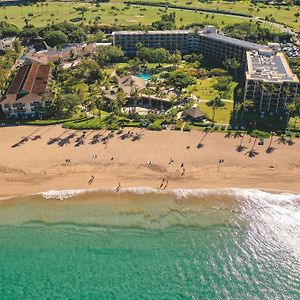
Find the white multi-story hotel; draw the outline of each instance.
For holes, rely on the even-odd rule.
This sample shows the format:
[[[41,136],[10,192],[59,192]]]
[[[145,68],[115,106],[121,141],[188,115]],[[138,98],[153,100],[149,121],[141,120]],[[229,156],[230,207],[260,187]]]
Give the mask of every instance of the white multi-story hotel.
[[[245,74],[245,90],[244,99],[251,99],[255,107],[258,111],[278,112],[287,108],[289,103],[295,101],[299,80],[292,72],[287,61],[282,53],[278,53],[278,44],[274,43],[267,44],[268,46],[228,37],[222,34],[218,33],[214,26],[205,26],[204,31],[190,30],[152,31],[119,31],[113,33],[113,45],[118,46],[128,55],[134,55],[138,48],[138,44],[151,48],[164,48],[172,53],[176,50],[180,50],[183,54],[187,53],[200,52],[207,58],[222,64],[227,58],[234,58],[239,61],[241,65],[241,69]]]
[[[247,52],[247,67],[245,85],[245,92],[244,99],[252,99],[255,107],[259,111],[277,112],[288,108],[289,104],[294,102],[295,100],[299,83],[299,80],[295,74],[293,74],[283,54],[274,52],[270,50],[268,51],[257,51]]]

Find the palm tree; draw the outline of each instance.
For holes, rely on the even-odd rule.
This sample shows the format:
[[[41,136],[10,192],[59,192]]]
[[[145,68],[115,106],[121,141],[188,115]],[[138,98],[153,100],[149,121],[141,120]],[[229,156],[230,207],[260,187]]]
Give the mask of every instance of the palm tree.
[[[272,100],[272,96],[275,94],[277,94],[278,88],[275,84],[270,84],[266,86],[266,90],[268,94],[269,98],[268,109],[269,112],[271,104]]]
[[[251,108],[255,105],[254,104],[252,100],[250,99],[245,99],[242,104],[243,108],[243,109],[241,117],[242,120],[244,113],[246,109]]]
[[[228,58],[224,61],[224,65],[226,68],[228,72],[230,69],[234,71],[234,76],[236,81],[237,75],[237,70],[241,67],[241,63],[237,60],[234,58]]]
[[[235,120],[237,120],[238,116],[238,112],[240,111],[243,106],[243,104],[239,102],[237,102],[237,104],[236,102],[234,106],[235,116]]]
[[[102,81],[104,86],[106,90],[109,90],[110,88],[111,83],[110,80],[110,75],[109,73],[105,71],[103,74],[103,79]]]
[[[170,98],[170,101],[173,109],[175,102],[176,104],[177,98],[177,96],[173,94]]]
[[[218,109],[224,106],[224,104],[222,100],[221,101],[220,97],[217,97],[213,99],[208,102],[207,105],[211,106],[213,110],[213,115],[212,120],[214,124],[215,122],[215,115],[216,109]]]
[[[101,87],[97,80],[95,83],[89,86],[89,94],[90,106],[96,108],[98,111],[99,118],[101,118],[101,108],[103,107],[104,101],[104,94],[102,89],[101,88]]]
[[[147,86],[149,87],[147,87],[144,89],[144,93],[148,96],[148,103],[150,107],[151,105],[150,106],[151,101],[150,98],[152,94],[153,96],[155,92],[151,87]]]
[[[140,97],[140,91],[134,84],[134,89],[131,90],[131,92],[130,97],[132,101],[133,99],[133,103],[134,107],[133,112],[137,111],[136,110],[138,100]]]
[[[260,103],[259,107],[259,111],[261,111],[264,97],[265,95],[266,90],[267,92],[267,88],[264,82],[262,81],[263,82],[258,82],[257,84],[258,88],[261,93]]]
[[[289,120],[291,115],[292,115],[296,112],[297,108],[295,103],[291,103],[286,106],[286,107],[288,110],[288,114],[287,123]],[[296,121],[296,118],[295,119]]]
[[[284,106],[286,106],[288,101],[287,102],[288,98],[289,96],[290,98],[291,93],[290,89],[288,87],[284,87],[282,90],[283,96],[284,94],[284,100],[285,98],[284,102]]]
[[[126,95],[123,89],[121,88],[120,87],[116,95],[116,100],[117,104],[116,102],[118,109],[118,114],[121,114],[122,105],[123,107],[126,103]]]

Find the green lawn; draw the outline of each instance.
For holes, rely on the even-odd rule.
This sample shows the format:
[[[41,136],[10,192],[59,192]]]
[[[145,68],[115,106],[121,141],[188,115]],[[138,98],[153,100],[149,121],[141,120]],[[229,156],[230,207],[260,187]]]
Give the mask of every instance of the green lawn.
[[[192,0],[188,1],[184,0],[168,0],[167,3],[180,6],[185,6],[190,8],[213,9],[247,14],[259,17],[264,18],[271,15],[277,22],[285,24],[299,31],[300,31],[300,17],[298,17],[298,22],[296,22],[297,18],[295,14],[300,11],[300,6],[295,5],[290,7],[282,6],[266,5],[262,3],[255,6],[249,0],[241,1],[222,1],[222,0],[203,3],[196,0]],[[159,2],[165,2],[160,0],[134,0],[136,1]],[[112,0],[118,2],[120,0]]]
[[[198,79],[196,85],[189,87],[189,90],[193,92],[200,100],[209,100],[214,99],[217,95],[218,97],[218,93],[213,87],[217,80],[216,78],[207,78],[205,79]]]
[[[44,26],[53,22],[69,21],[73,19],[80,19],[80,14],[73,9],[80,6],[85,6],[89,8],[89,11],[85,14],[86,22],[93,20],[98,16],[100,16],[102,24],[123,24],[127,25],[132,24],[150,24],[154,21],[160,19],[161,10],[159,8],[151,7],[143,7],[135,5],[131,5],[129,9],[125,9],[125,5],[121,4],[120,0],[116,2],[108,3],[103,3],[98,7],[92,3],[81,3],[69,2],[65,3],[61,2],[48,2],[37,5],[0,7],[0,21],[6,20],[22,28],[25,24],[25,19],[27,18],[30,24],[37,26]],[[221,27],[229,24],[240,23],[244,22],[245,20],[239,17],[212,15],[206,16],[206,14],[198,12],[193,12],[176,10],[176,20],[178,26],[198,22],[217,24],[221,26]],[[28,14],[33,14],[33,16],[28,16]],[[174,11],[170,9],[169,12]]]
[[[229,122],[232,110],[233,110],[233,102],[224,102],[225,104],[224,108],[216,109],[215,114],[215,122],[218,123],[222,123],[229,124]],[[212,120],[213,114],[213,110],[211,107],[207,106],[205,102],[200,102],[199,105],[199,109],[205,113],[208,117],[208,118]]]
[[[207,115],[209,119],[212,119],[213,113],[213,109],[205,104],[210,100],[214,99],[218,95],[218,91],[213,88],[213,86],[216,82],[218,78],[208,78],[201,80],[199,79],[194,87],[189,87],[193,89],[193,93],[200,99],[199,105],[199,109]],[[215,116],[215,120],[218,124],[222,122],[228,124],[230,119],[231,113],[233,109],[233,94],[236,84],[234,81],[231,86],[231,90],[229,98],[224,101],[225,105],[224,107],[216,110]]]

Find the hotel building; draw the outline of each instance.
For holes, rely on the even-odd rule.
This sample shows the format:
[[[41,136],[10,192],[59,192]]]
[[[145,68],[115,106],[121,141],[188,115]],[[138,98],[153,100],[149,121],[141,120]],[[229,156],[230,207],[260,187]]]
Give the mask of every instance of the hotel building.
[[[247,52],[247,69],[246,74],[244,99],[251,99],[257,111],[271,112],[276,112],[288,109],[288,105],[295,101],[299,82],[299,80],[295,74],[293,74],[283,54],[270,51],[259,51]]]
[[[140,44],[148,48],[163,48],[171,52],[178,50],[182,53],[186,53],[191,52],[190,46],[191,40],[191,36],[193,35],[193,31],[189,30],[168,30],[164,31],[120,31],[112,33],[113,37],[113,46],[120,46],[124,52],[128,55],[135,55],[138,49],[138,45]]]
[[[5,98],[1,102],[2,110],[7,117],[15,117],[19,118],[30,117],[40,117],[43,113],[43,111],[47,104],[44,96],[47,95],[47,85],[50,77],[50,65],[41,65],[37,63],[30,63],[24,65],[19,68],[17,73],[7,91]],[[49,98],[51,98],[51,94],[48,94]]]
[[[118,46],[129,56],[136,54],[138,44],[151,48],[164,48],[171,52],[178,50],[184,54],[198,52],[202,53],[205,57],[211,60],[222,64],[227,58],[234,58],[240,62],[242,71],[245,75],[245,90],[244,99],[251,99],[255,107],[258,111],[277,112],[286,109],[288,104],[295,101],[297,90],[299,83],[297,76],[293,74],[283,54],[278,52],[278,44],[272,42],[267,46],[228,37],[222,34],[218,33],[214,26],[205,26],[204,31],[190,30],[158,31],[123,31],[113,32],[113,45]],[[270,91],[270,86],[272,87],[272,94]],[[267,88],[269,92],[265,92]]]

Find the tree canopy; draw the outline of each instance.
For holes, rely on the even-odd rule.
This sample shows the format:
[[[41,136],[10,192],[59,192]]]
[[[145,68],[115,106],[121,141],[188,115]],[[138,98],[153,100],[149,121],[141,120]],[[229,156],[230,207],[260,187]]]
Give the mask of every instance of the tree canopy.
[[[18,36],[20,32],[19,28],[16,26],[12,24],[10,24],[4,21],[1,21],[0,24],[0,38],[13,37]]]
[[[99,65],[106,65],[112,63],[122,62],[124,59],[124,53],[121,49],[120,47],[112,46],[108,47],[105,47],[100,49],[94,53],[94,57],[96,61],[97,61]]]
[[[48,45],[52,47],[58,46],[62,46],[68,42],[68,38],[66,34],[61,31],[52,31],[45,36],[45,40]]]

